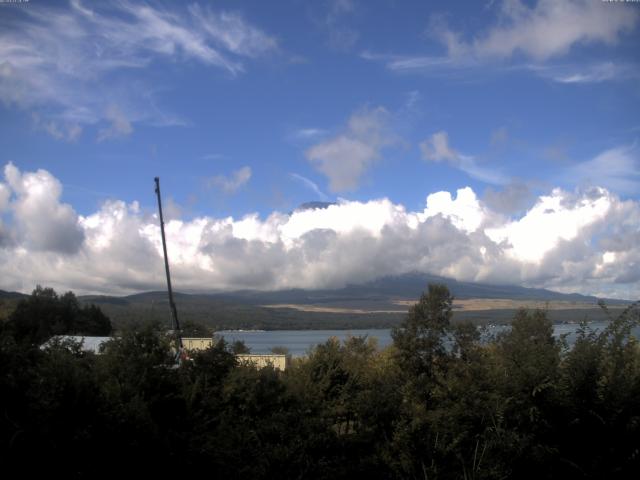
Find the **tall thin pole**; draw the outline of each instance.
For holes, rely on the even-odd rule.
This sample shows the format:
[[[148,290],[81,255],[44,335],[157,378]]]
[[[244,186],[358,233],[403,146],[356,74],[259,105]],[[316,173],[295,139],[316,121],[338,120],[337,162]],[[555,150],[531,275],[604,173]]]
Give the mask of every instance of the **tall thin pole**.
[[[162,209],[160,188],[159,177],[155,177],[155,192],[157,196],[161,230],[162,243],[163,247],[166,276],[168,290],[169,302],[171,311],[173,327],[177,338],[178,355],[182,354],[183,346],[176,306],[173,298],[173,294],[170,273],[166,242]]]

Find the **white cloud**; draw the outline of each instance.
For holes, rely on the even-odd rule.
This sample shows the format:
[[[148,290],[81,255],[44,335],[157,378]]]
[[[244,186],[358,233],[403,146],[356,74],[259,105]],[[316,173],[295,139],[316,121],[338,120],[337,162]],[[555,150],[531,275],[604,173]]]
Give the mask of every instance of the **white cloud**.
[[[105,114],[105,118],[110,122],[109,126],[100,130],[98,134],[98,141],[102,141],[109,138],[127,136],[133,132],[133,128],[130,122],[121,110],[115,105],[109,105]]]
[[[275,212],[264,219],[253,213],[240,219],[200,217],[187,221],[175,218],[166,221],[168,247],[176,289],[181,290],[311,288],[335,287],[417,270],[464,280],[519,284],[629,298],[640,296],[640,202],[622,200],[602,188],[571,193],[557,189],[537,199],[534,205],[516,218],[508,218],[491,210],[469,187],[455,193],[437,192],[428,195],[423,210],[411,211],[384,198],[365,202],[342,201],[323,209],[296,211],[290,215]],[[4,200],[9,222],[3,226],[7,241],[0,242],[0,288],[29,291],[38,283],[85,292],[122,293],[158,288],[163,286],[162,248],[157,216],[144,214],[136,202],[107,201],[96,213],[78,217],[70,206],[60,202],[61,183],[46,171],[21,172],[10,163],[5,169]]]
[[[483,167],[478,164],[473,156],[465,155],[458,152],[449,145],[448,134],[444,131],[440,131],[435,133],[420,143],[420,147],[423,159],[430,161],[441,162],[445,162],[454,167],[466,173],[472,177],[487,183],[496,184],[505,184],[509,181],[503,174],[496,170],[491,170]]]
[[[365,60],[382,63],[389,70],[395,73],[401,74],[414,73],[428,73],[432,75],[445,72],[448,76],[452,70],[477,67],[479,63],[469,57],[456,58],[452,58],[448,56],[418,55],[380,54],[368,51],[360,52],[360,57]]]
[[[325,130],[317,128],[302,128],[293,132],[291,136],[295,139],[307,140],[316,138],[324,135],[327,133]]]
[[[313,146],[306,151],[306,156],[315,168],[329,179],[329,189],[334,192],[354,191],[364,175],[380,157],[380,153],[382,149],[395,143],[396,139],[389,129],[388,122],[388,113],[382,106],[374,109],[362,109],[351,116],[343,133]]]
[[[522,68],[532,71],[541,77],[547,79],[563,84],[574,85],[599,83],[611,81],[625,81],[637,79],[640,75],[640,71],[638,65],[631,63],[608,61],[597,62],[582,65],[576,64],[530,64],[522,66]]]
[[[350,50],[355,44],[359,37],[359,32],[349,25],[347,19],[357,11],[355,2],[348,0],[329,0],[328,11],[324,18],[323,27],[326,31],[328,36],[329,45],[333,48],[340,50]]]
[[[7,104],[35,111],[42,117],[38,125],[57,139],[78,136],[81,127],[105,121],[113,126],[98,135],[105,138],[123,133],[124,122],[114,122],[113,104],[118,105],[121,113],[125,112],[128,123],[141,122],[154,125],[183,125],[185,121],[160,111],[154,102],[152,94],[138,95],[140,91],[153,92],[153,85],[141,84],[132,90],[126,73],[132,70],[140,71],[158,61],[193,61],[237,75],[245,69],[244,61],[277,50],[276,40],[247,22],[238,13],[218,11],[196,5],[186,8],[173,6],[164,8],[126,1],[99,5],[93,11],[76,0],[68,8],[39,5],[13,10],[11,16],[0,19],[0,100]]]
[[[503,186],[502,188],[495,190],[490,187],[485,190],[483,198],[483,202],[491,209],[499,213],[510,215],[515,214],[524,210],[529,206],[533,198],[533,194],[529,186],[524,183],[518,182],[513,182]]]
[[[252,175],[252,171],[249,166],[245,166],[233,172],[230,176],[218,175],[209,179],[209,185],[220,190],[226,194],[232,194],[234,193],[248,182]]]
[[[189,11],[193,17],[198,19],[203,30],[230,52],[237,55],[251,57],[257,57],[277,49],[277,43],[276,39],[250,25],[237,13],[227,12],[216,13],[208,9],[204,9],[196,4],[189,7]]]
[[[439,55],[419,55],[380,54],[367,51],[360,53],[361,58],[382,63],[391,71],[397,73],[417,73],[467,79],[471,73],[475,78],[482,74],[487,65],[491,66],[490,74],[527,70],[533,72],[541,77],[565,84],[578,84],[633,80],[639,77],[637,64],[608,59],[589,63],[563,63],[561,59],[579,46],[600,44],[613,45],[619,42],[623,36],[636,28],[640,19],[640,11],[633,5],[626,5],[622,2],[613,2],[585,0],[539,0],[531,6],[520,0],[504,0],[490,4],[498,8],[497,22],[485,31],[474,36],[452,30],[441,15],[433,15],[427,29],[427,34],[446,47],[446,53]]]
[[[482,206],[471,188],[467,187],[457,191],[456,199],[454,200],[449,192],[441,191],[427,196],[426,209],[419,217],[422,220],[438,215],[448,219],[455,227],[468,233],[474,232],[491,216],[488,210]]]
[[[567,54],[573,46],[583,44],[600,43],[611,45],[617,42],[621,34],[631,31],[636,26],[640,15],[633,5],[611,5],[604,2],[585,0],[568,0],[560,2],[553,0],[540,0],[531,8],[519,0],[507,0],[502,2],[499,23],[484,34],[475,38],[472,42],[465,42],[460,35],[452,31],[440,22],[432,26],[434,35],[447,47],[450,56],[454,58],[468,55],[479,57],[509,58],[519,53],[537,61],[541,61]]]
[[[428,139],[424,141],[419,145],[424,159],[440,162],[441,161],[454,162],[454,163],[458,161],[459,154],[449,147],[448,139],[448,135],[445,131],[440,131],[435,133]]]
[[[71,206],[60,202],[62,187],[59,181],[43,169],[33,173],[22,174],[13,164],[9,163],[5,167],[4,171],[6,182],[16,198],[8,205],[15,220],[15,227],[20,239],[27,248],[39,251],[48,251],[72,254],[78,251],[84,239],[84,233],[78,224],[78,216]],[[7,195],[3,193],[6,202]]]
[[[623,194],[633,195],[640,191],[640,159],[637,146],[630,146],[613,148],[605,151],[590,160],[577,164],[568,170],[567,180],[592,186],[599,185]]]
[[[316,183],[305,177],[296,173],[289,173],[290,177],[303,184],[307,188],[315,193],[318,198],[323,201],[326,201],[330,198],[323,192],[322,192]]]
[[[40,115],[34,112],[32,116],[33,123],[36,128],[41,128],[54,138],[71,142],[77,140],[84,129],[79,124],[72,122],[63,122],[52,120],[43,120]]]
[[[513,258],[525,262],[536,263],[541,261],[547,253],[554,249],[561,240],[568,241],[574,240],[585,227],[595,223],[604,221],[606,214],[610,211],[613,201],[611,196],[605,189],[599,189],[573,201],[567,206],[567,200],[572,200],[566,193],[556,188],[550,195],[540,197],[535,205],[522,218],[498,227],[487,229],[486,234],[497,243],[504,243],[506,253]]]
[[[8,186],[1,182],[0,183],[0,214],[4,213],[4,211],[8,208],[11,192]]]

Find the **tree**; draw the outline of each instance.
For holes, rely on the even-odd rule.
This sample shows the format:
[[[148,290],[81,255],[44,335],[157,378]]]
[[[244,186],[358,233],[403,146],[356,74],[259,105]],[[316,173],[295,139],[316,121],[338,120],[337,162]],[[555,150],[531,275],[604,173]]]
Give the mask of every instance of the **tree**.
[[[553,454],[556,450],[557,442],[557,422],[563,417],[559,405],[559,368],[561,360],[562,342],[554,337],[552,324],[546,311],[520,309],[516,314],[510,330],[497,338],[496,347],[492,352],[496,363],[495,387],[500,398],[499,411],[496,417],[503,419],[501,435],[506,439],[500,446],[502,459],[507,459],[516,477],[528,474],[541,478],[551,475]]]
[[[38,345],[55,335],[109,335],[112,330],[111,323],[108,317],[95,305],[81,307],[76,296],[70,291],[60,296],[51,288],[44,288],[38,285],[29,297],[20,301],[10,316],[8,321],[7,328],[17,341],[32,345]]]
[[[406,318],[402,324],[392,330],[392,338],[398,354],[398,361],[402,369],[407,375],[418,383],[428,382],[434,378],[436,365],[439,359],[445,355],[446,351],[444,342],[445,336],[449,332],[452,313],[453,298],[445,284],[429,284],[428,291],[422,294],[419,301],[411,307]]]
[[[585,321],[579,329],[573,348],[567,353],[561,365],[561,381],[565,424],[558,427],[566,473],[563,477],[576,476],[588,471],[594,478],[632,478],[640,467],[640,358],[640,346],[632,330],[640,325],[640,304],[636,301],[615,317],[601,304],[610,321],[607,327],[601,330],[592,330]]]
[[[181,328],[181,332],[183,337],[207,338],[211,338],[212,334],[212,329],[199,322],[191,320],[187,320],[182,323]]]
[[[245,343],[243,340],[235,340],[231,346],[231,348],[234,354],[250,354],[250,349]]]

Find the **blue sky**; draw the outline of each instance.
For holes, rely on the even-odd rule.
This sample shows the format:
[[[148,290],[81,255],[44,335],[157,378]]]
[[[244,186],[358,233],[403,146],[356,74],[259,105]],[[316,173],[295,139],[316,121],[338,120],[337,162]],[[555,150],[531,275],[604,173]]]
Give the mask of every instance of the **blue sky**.
[[[174,250],[181,250],[176,268],[189,288],[264,288],[333,286],[416,268],[467,280],[503,282],[626,297],[640,294],[640,254],[634,245],[640,234],[640,63],[640,4],[596,1],[411,2],[339,0],[322,2],[46,2],[34,0],[0,7],[0,138],[5,175],[0,200],[3,254],[9,261],[1,288],[28,290],[36,283],[56,283],[60,288],[121,293],[160,285],[161,278],[133,269],[140,282],[129,283],[117,274],[86,273],[100,243],[90,229],[103,222],[107,210],[122,201],[139,242],[135,248],[157,253],[151,229],[154,208],[153,176],[160,176],[170,216],[176,223]],[[420,216],[404,223],[432,228],[436,216],[463,235],[460,242],[474,251],[497,249],[492,260],[470,254],[462,266],[459,251],[433,257],[436,247],[423,235],[413,239],[420,248],[407,256],[391,257],[371,271],[334,258],[335,245],[320,242],[324,260],[305,261],[307,250],[298,251],[281,234],[294,219],[273,219],[312,199],[340,203],[328,212],[313,212],[299,235],[329,230],[357,249],[354,232],[364,228],[378,243],[386,231],[344,216],[350,205],[389,205]],[[224,248],[211,253],[208,242],[221,242],[239,258],[260,264],[236,278],[218,266]],[[529,224],[555,232],[536,243],[548,246],[535,254],[516,239],[544,234],[535,229],[516,235]],[[29,252],[56,267],[46,271],[14,260],[17,251]],[[216,231],[231,216],[229,241],[204,239],[207,227]],[[428,196],[449,191],[452,204],[430,202]],[[48,220],[44,235],[56,240],[50,245],[34,237]],[[252,233],[242,233],[242,218],[254,218]],[[587,245],[579,259],[566,242]],[[464,210],[458,189],[473,193]],[[112,264],[131,265],[114,250]],[[310,270],[300,278],[276,271]],[[200,221],[210,222],[195,233],[184,233]],[[543,204],[547,215],[537,224],[534,217]],[[37,197],[35,187],[46,184],[49,194]],[[343,230],[332,225],[344,220],[350,227]],[[387,214],[373,210],[369,215],[379,219]],[[562,234],[559,225],[576,227]],[[556,202],[555,217],[547,206]]]

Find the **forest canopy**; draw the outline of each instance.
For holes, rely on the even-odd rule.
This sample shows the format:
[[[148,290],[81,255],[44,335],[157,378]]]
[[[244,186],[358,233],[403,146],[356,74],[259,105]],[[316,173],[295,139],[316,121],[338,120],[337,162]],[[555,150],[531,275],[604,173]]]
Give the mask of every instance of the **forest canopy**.
[[[605,329],[596,332],[583,323],[572,347],[553,335],[552,324],[544,311],[518,311],[509,329],[487,341],[473,324],[450,324],[452,297],[444,285],[431,285],[393,332],[393,346],[380,350],[374,338],[352,337],[341,343],[335,338],[313,348],[306,357],[296,358],[285,372],[236,364],[233,347],[221,339],[176,368],[170,337],[156,324],[137,324],[110,340],[101,356],[82,351],[76,343],[55,343],[43,350],[38,342],[56,333],[109,333],[108,321],[90,307],[78,307],[72,294],[57,295],[52,290],[40,288],[15,311],[0,333],[0,463],[6,469],[19,467],[26,473],[66,474],[78,478],[113,475],[123,472],[164,476],[205,471],[220,478],[456,478],[632,478],[640,470],[640,348],[631,330],[640,323],[637,303],[610,319]]]

